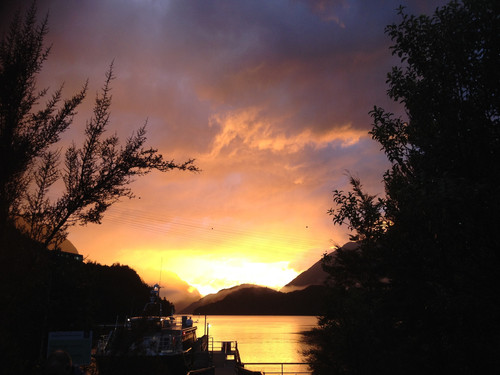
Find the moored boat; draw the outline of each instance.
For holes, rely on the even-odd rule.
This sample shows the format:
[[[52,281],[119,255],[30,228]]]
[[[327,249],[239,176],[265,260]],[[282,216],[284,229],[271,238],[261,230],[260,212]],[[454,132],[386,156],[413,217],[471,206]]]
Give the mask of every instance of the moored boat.
[[[98,344],[95,355],[99,375],[129,375],[142,374],[183,375],[187,373],[192,352],[197,340],[196,335],[196,329],[190,317],[186,316],[178,317],[171,315],[163,315],[159,293],[160,287],[156,284],[152,289],[150,302],[145,306],[143,315],[129,318],[123,325],[117,326],[107,335],[103,336]]]

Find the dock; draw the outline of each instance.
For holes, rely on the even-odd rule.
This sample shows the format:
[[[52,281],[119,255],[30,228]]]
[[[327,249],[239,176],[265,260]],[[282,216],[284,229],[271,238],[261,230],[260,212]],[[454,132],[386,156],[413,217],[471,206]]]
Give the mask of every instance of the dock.
[[[194,370],[189,371],[187,375],[262,375],[261,371],[250,371],[245,369],[240,357],[238,347],[236,341],[214,341],[212,337],[208,343],[207,351],[198,352],[194,360]]]
[[[194,359],[194,370],[189,371],[187,375],[262,375],[266,374],[270,375],[303,374],[312,374],[307,363],[243,363],[239,353],[237,341],[213,341],[213,337],[209,339],[205,337],[206,349],[197,353]]]
[[[235,375],[237,372],[237,366],[236,361],[234,358],[234,351],[226,353],[222,351],[217,351],[212,353],[212,359],[213,365],[215,369],[214,374],[217,375]]]

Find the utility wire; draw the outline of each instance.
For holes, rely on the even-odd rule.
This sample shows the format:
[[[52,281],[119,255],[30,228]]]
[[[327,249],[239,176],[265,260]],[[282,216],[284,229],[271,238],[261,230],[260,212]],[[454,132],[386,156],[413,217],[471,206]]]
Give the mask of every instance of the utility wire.
[[[299,247],[304,248],[328,248],[328,241],[315,238],[308,238],[304,235],[277,233],[241,229],[230,226],[217,224],[212,226],[203,220],[196,220],[153,213],[136,209],[113,207],[107,212],[105,217],[108,221],[126,225],[140,230],[144,230],[156,233],[166,233],[169,237],[182,238],[188,240],[194,240],[216,244],[225,243],[235,241],[241,241],[242,237],[247,241],[254,243],[256,246],[276,249],[281,248],[295,248]],[[303,229],[307,230],[307,226]]]

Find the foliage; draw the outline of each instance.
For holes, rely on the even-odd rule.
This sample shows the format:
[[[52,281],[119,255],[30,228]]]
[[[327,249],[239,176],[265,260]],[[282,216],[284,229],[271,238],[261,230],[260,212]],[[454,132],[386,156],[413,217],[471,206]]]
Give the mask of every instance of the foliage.
[[[334,217],[333,222],[338,225],[346,224],[350,230],[356,230],[356,234],[350,236],[350,241],[357,241],[370,242],[376,239],[385,232],[389,224],[384,217],[385,200],[372,195],[370,195],[363,191],[360,179],[350,176],[350,181],[353,191],[346,194],[342,191],[335,189],[333,199],[338,208],[337,210],[331,209],[327,212]]]
[[[402,60],[388,75],[389,97],[403,104],[407,119],[402,119],[376,106],[371,113],[374,123],[371,134],[381,145],[392,166],[384,175],[386,197],[378,200],[363,192],[358,180],[352,178],[353,193],[334,192],[334,201],[340,206],[330,211],[336,224],[347,223],[359,240],[359,250],[342,250],[324,264],[331,276],[331,298],[312,341],[314,346],[310,353],[315,373],[361,374],[366,373],[488,373],[500,366],[495,350],[500,338],[500,304],[496,270],[500,264],[497,250],[500,246],[495,230],[500,198],[496,182],[500,180],[499,160],[500,144],[499,124],[500,42],[500,3],[488,0],[470,1],[451,1],[431,16],[411,16],[400,9],[401,23],[388,26],[386,32],[394,42],[392,52]]]
[[[92,330],[94,338],[98,338],[100,333],[108,333],[100,328],[99,324],[113,324],[117,321],[123,323],[126,316],[139,315],[148,301],[151,288],[143,282],[135,271],[127,266],[118,264],[107,266],[92,262],[86,263],[62,256],[59,251],[47,251],[42,245],[13,230],[5,239],[4,244],[10,251],[0,252],[0,294],[2,298],[2,306],[0,310],[0,357],[3,363],[2,374],[32,374],[46,354],[47,332],[62,330]],[[169,312],[173,306],[170,302],[163,299],[164,311]]]
[[[68,227],[77,224],[99,223],[105,211],[122,197],[134,197],[128,185],[137,176],[144,175],[154,170],[165,172],[174,169],[198,171],[192,159],[178,165],[172,160],[164,160],[155,148],[145,148],[146,136],[145,125],[141,127],[120,146],[117,135],[105,136],[110,120],[112,65],[106,74],[106,80],[101,93],[95,100],[93,115],[86,123],[84,144],[80,149],[74,144],[66,150],[63,170],[59,166],[60,149],[54,147],[73,120],[75,110],[86,96],[87,84],[74,96],[60,105],[62,94],[62,87],[57,90],[43,107],[40,103],[49,90],[36,91],[36,78],[51,49],[43,47],[43,41],[47,31],[47,18],[40,25],[36,25],[36,8],[34,3],[23,19],[18,14],[12,24],[9,32],[0,45],[0,146],[2,162],[0,169],[0,218],[3,228],[8,221],[15,222],[32,238],[48,246],[57,247],[66,237]],[[62,178],[65,190],[54,203],[48,197],[49,189]]]
[[[22,194],[30,183],[29,173],[34,166],[36,159],[44,154],[51,146],[59,141],[61,133],[67,129],[71,122],[76,108],[83,101],[86,91],[86,85],[71,98],[66,100],[59,106],[62,100],[62,87],[55,91],[42,109],[36,110],[42,99],[46,97],[48,90],[36,91],[36,78],[51,49],[43,47],[43,40],[47,32],[47,18],[40,24],[36,25],[36,9],[34,3],[22,20],[19,12],[14,19],[8,32],[0,42],[0,157],[2,161],[0,165],[0,219],[2,224],[18,213],[18,209]]]
[[[2,374],[27,374],[36,364],[41,352],[41,343],[45,334],[43,325],[44,321],[44,312],[47,305],[46,293],[41,292],[48,287],[47,257],[42,246],[16,231],[12,230],[8,236],[4,236],[1,243],[2,249],[0,253],[0,294],[1,298],[0,311],[0,359],[2,363]]]
[[[108,70],[102,91],[96,96],[93,115],[86,123],[83,146],[72,145],[64,153],[58,143],[63,132],[72,124],[77,107],[83,102],[87,92],[87,83],[69,99],[62,99],[62,85],[49,97],[47,89],[37,90],[37,77],[51,50],[43,45],[47,31],[47,18],[37,24],[35,1],[23,16],[19,11],[0,43],[0,294],[2,298],[0,312],[0,355],[3,373],[28,374],[36,372],[46,353],[47,332],[55,330],[78,330],[97,329],[97,323],[113,323],[118,318],[139,312],[148,300],[149,288],[131,268],[122,265],[104,266],[93,263],[84,263],[62,257],[60,251],[47,251],[48,247],[57,247],[65,238],[69,227],[76,224],[99,223],[106,209],[123,197],[134,197],[128,185],[135,177],[144,175],[153,170],[164,172],[174,169],[198,171],[192,159],[180,164],[167,160],[155,149],[146,147],[146,126],[141,127],[121,145],[117,136],[105,134],[110,122],[112,67]],[[59,198],[54,201],[48,198],[56,191],[54,184],[64,186]],[[163,300],[167,312],[172,305],[167,300]],[[64,154],[64,167],[60,166],[60,156]]]

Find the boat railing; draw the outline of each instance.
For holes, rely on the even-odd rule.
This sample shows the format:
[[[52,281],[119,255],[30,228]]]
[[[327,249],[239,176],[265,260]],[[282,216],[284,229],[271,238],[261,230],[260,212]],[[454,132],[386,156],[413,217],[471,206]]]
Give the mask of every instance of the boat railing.
[[[175,330],[180,330],[186,328],[194,327],[191,317],[187,316],[176,316],[178,315],[170,316],[155,315],[143,316],[140,315],[132,317],[126,319],[123,325],[118,325],[123,327],[129,328],[136,322],[144,320],[148,321],[153,322],[163,328],[167,328]]]

